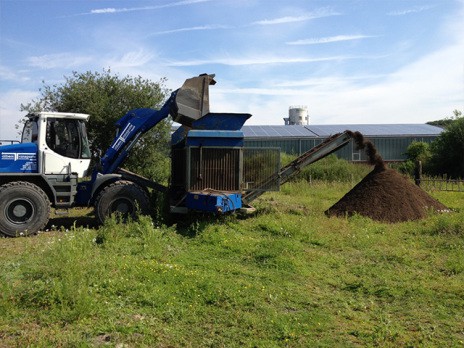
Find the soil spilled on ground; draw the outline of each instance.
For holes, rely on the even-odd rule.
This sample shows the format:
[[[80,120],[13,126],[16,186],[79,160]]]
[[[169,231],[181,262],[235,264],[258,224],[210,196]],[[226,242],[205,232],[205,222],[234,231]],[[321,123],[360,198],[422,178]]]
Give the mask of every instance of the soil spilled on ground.
[[[380,221],[392,223],[420,219],[425,218],[430,211],[439,211],[446,210],[448,208],[430,196],[424,191],[396,171],[387,167],[382,158],[375,148],[374,144],[364,138],[362,134],[358,132],[349,132],[359,149],[364,149],[368,157],[369,164],[374,165],[374,169],[360,182],[334,205],[325,212],[329,216],[350,216],[354,214],[359,214]]]

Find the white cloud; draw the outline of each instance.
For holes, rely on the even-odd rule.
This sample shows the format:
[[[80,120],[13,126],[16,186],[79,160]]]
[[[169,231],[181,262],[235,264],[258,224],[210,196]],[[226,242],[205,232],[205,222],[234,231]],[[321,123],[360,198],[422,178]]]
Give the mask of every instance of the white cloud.
[[[105,8],[101,9],[97,9],[91,10],[91,13],[94,14],[102,14],[113,13],[122,12],[128,9],[118,9],[118,10],[114,8]]]
[[[197,26],[191,27],[181,28],[170,30],[156,32],[151,34],[150,36],[158,35],[162,35],[175,33],[193,31],[211,30],[222,29],[228,29],[232,28],[231,26],[219,25],[206,25],[202,26]]]
[[[188,5],[192,4],[208,2],[212,0],[184,0],[186,1],[181,1],[169,3],[161,5],[147,6],[143,7],[121,8],[107,8],[95,9],[91,10],[89,14],[111,14],[128,12],[139,11],[155,10],[165,8]]]
[[[27,81],[30,79],[26,76],[22,76],[24,75],[22,73],[25,71],[20,71],[14,70],[6,66],[0,65],[0,80],[9,81]]]
[[[318,18],[340,15],[340,13],[331,10],[326,8],[324,8],[313,12],[305,13],[301,15],[295,16],[287,16],[271,19],[267,19],[256,21],[251,24],[255,25],[273,25],[280,24],[297,22],[306,21]]]
[[[337,36],[328,37],[320,38],[316,38],[304,39],[292,41],[285,43],[288,45],[308,45],[321,44],[337,42],[344,41],[358,40],[363,39],[375,37],[376,36],[360,35],[339,35]]]
[[[294,87],[317,86],[329,86],[330,90],[335,85],[345,85],[350,82],[354,83],[355,82],[371,80],[377,79],[382,79],[388,76],[384,74],[378,74],[376,75],[365,75],[343,76],[330,76],[300,80],[279,81],[271,84],[272,86],[279,87]]]
[[[57,54],[53,54],[38,56],[32,56],[26,59],[27,64],[33,67],[44,69],[64,68],[65,69],[74,68],[88,63],[92,61],[94,57],[80,55],[71,53],[61,53]]]
[[[394,16],[401,16],[409,14],[422,12],[430,9],[434,7],[435,6],[418,6],[411,8],[402,10],[394,11],[387,13],[387,15]]]
[[[104,64],[112,68],[138,67],[143,66],[147,64],[154,58],[154,54],[153,54],[142,49],[141,50],[128,52],[124,54],[120,57],[110,59]]]
[[[334,56],[330,57],[322,57],[318,58],[304,57],[264,57],[242,58],[229,57],[223,58],[216,58],[201,60],[179,61],[172,61],[165,64],[171,66],[183,67],[188,66],[211,65],[216,64],[232,66],[259,65],[285,64],[306,63],[328,61],[339,61],[353,58],[354,57],[342,56]]]

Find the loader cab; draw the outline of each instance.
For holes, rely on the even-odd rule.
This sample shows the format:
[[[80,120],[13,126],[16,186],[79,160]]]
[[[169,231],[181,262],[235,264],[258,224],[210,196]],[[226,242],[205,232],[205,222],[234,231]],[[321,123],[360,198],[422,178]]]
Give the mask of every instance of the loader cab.
[[[89,116],[85,114],[47,112],[41,112],[27,115],[27,119],[24,126],[22,136],[22,143],[33,143],[37,145],[38,151],[38,172],[46,174],[66,174],[77,173],[79,178],[86,176],[90,161],[91,154],[86,129],[85,123]]]

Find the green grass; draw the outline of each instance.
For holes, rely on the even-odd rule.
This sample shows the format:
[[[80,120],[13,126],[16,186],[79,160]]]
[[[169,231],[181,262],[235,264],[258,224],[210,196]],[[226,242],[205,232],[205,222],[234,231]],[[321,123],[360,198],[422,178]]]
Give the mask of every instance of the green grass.
[[[318,183],[292,182],[283,186],[281,192],[265,194],[257,203],[258,213],[248,217],[192,218],[172,227],[156,226],[147,218],[120,226],[112,220],[98,230],[75,226],[29,238],[0,239],[0,346],[69,347],[103,346],[124,347],[240,347],[245,346],[268,347],[399,346],[422,347],[463,346],[464,339],[464,193],[435,192],[431,194],[457,212],[431,216],[425,220],[389,225],[358,216],[347,218],[328,218],[322,213],[352,187],[349,183]]]

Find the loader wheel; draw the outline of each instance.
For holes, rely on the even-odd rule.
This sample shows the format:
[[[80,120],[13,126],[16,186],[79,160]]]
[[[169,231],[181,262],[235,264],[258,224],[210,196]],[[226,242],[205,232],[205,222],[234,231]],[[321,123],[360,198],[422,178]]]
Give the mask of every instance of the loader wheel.
[[[14,237],[22,235],[30,235],[35,234],[40,230],[44,228],[48,222],[50,214],[50,202],[48,197],[42,189],[34,184],[22,181],[6,183],[0,187],[0,232],[7,236]]]
[[[125,221],[129,217],[135,220],[137,214],[146,215],[150,215],[150,201],[146,191],[136,184],[130,181],[120,180],[111,184],[102,190],[96,199],[95,204],[95,214],[101,224],[109,217],[116,213]]]

